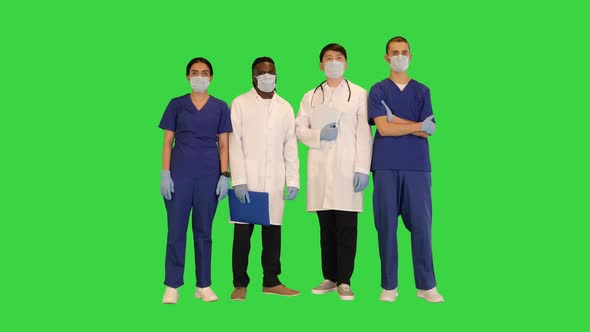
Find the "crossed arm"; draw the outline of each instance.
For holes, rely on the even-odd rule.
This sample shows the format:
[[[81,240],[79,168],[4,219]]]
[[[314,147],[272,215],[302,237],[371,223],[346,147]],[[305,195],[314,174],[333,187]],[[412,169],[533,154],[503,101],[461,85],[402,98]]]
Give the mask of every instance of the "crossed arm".
[[[404,124],[418,124],[421,122],[416,122],[409,120],[404,119],[396,116],[396,118],[395,116],[391,122],[391,123]],[[416,136],[420,137],[427,138],[430,136],[428,134],[422,131],[418,131],[420,132],[415,132],[411,134]]]
[[[380,116],[373,119],[381,136],[396,136],[413,135],[425,138],[429,138],[429,135],[422,131],[421,122],[415,122],[395,116],[391,122],[387,122],[387,116]]]

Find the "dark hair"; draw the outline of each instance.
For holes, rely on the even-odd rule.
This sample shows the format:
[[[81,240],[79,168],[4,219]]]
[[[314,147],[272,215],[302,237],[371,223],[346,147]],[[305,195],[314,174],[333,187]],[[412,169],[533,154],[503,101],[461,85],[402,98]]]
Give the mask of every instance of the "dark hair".
[[[265,57],[260,57],[256,58],[252,64],[252,73],[254,74],[255,67],[259,64],[264,62],[268,62],[273,64],[273,65],[275,64],[273,60],[269,57],[263,56]]]
[[[327,45],[321,50],[319,58],[320,58],[320,62],[322,62],[323,57],[326,52],[329,51],[329,50],[338,52],[344,55],[346,61],[347,59],[347,54],[345,49],[342,45],[335,43],[331,43]]]
[[[386,47],[386,53],[384,54],[388,54],[388,48],[390,43],[395,42],[405,42],[408,46],[409,51],[410,49],[410,45],[406,38],[405,38],[401,36],[397,36],[392,38],[387,42]]]
[[[210,72],[210,76],[213,76],[213,68],[210,62],[206,59],[202,57],[198,57],[189,61],[186,68],[186,73],[187,77],[190,73],[190,70],[193,64],[198,63],[203,63],[208,66]]]

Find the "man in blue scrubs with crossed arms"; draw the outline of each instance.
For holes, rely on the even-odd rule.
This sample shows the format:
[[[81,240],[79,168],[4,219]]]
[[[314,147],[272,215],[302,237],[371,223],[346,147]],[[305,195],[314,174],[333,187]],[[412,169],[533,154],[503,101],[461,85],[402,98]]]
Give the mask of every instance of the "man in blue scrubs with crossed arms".
[[[424,85],[409,78],[406,72],[412,57],[408,41],[402,36],[391,38],[386,45],[385,61],[390,64],[390,73],[389,77],[375,84],[369,92],[368,111],[370,122],[377,126],[373,148],[372,170],[374,183],[373,205],[376,229],[378,233],[383,289],[380,300],[393,303],[397,296],[398,276],[398,261],[397,234],[398,216],[401,215],[405,226],[411,233],[412,252],[415,283],[418,290],[417,296],[431,302],[444,302],[443,297],[437,292],[433,264],[431,242],[432,206],[431,197],[431,168],[429,154],[428,137],[434,133],[435,127],[430,97],[430,90]]]

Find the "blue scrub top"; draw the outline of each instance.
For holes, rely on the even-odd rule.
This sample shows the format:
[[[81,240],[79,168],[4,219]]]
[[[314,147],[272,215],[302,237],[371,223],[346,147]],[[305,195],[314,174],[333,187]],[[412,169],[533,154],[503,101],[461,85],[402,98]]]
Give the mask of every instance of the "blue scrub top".
[[[381,101],[383,99],[394,115],[404,119],[416,122],[420,122],[433,114],[430,96],[430,90],[424,85],[414,80],[410,80],[402,92],[391,79],[387,78],[377,83],[370,90],[368,104],[369,123],[375,125],[373,118],[386,115],[386,111]],[[397,136],[382,136],[376,131],[373,147],[371,170],[398,170],[431,171],[428,139],[413,135]]]
[[[158,126],[163,129],[175,132],[175,142],[172,151],[170,170],[172,175],[181,176],[220,175],[220,164],[217,143],[218,134],[227,133],[232,131],[229,109],[225,102],[211,96],[201,110],[197,110],[191,100],[190,94],[171,99]]]

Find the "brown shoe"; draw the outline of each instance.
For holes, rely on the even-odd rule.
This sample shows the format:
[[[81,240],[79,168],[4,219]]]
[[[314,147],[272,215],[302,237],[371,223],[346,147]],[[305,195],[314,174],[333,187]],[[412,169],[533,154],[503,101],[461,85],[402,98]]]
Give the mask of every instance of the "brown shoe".
[[[300,294],[300,292],[299,291],[287,288],[285,285],[281,284],[273,287],[263,287],[263,293],[266,294],[271,294],[283,296],[296,296]]]
[[[246,294],[247,288],[245,287],[235,287],[234,290],[231,295],[231,300],[237,301],[241,301],[246,300]]]

